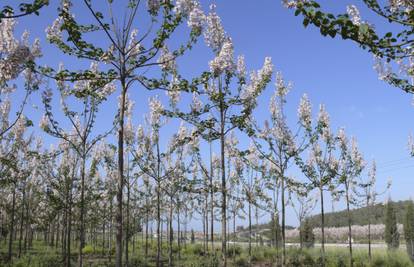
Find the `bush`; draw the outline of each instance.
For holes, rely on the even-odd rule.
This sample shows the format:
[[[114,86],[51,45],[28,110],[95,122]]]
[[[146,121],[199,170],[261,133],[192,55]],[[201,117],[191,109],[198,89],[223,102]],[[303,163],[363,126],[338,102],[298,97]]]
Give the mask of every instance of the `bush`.
[[[292,250],[288,250],[287,259],[286,258],[287,266],[318,266],[314,260],[311,254],[306,250],[294,249],[290,249]]]
[[[82,253],[87,255],[88,254],[93,254],[94,252],[94,250],[92,246],[91,245],[87,245],[82,249]]]
[[[14,260],[12,267],[26,267],[30,266],[43,267],[58,267],[62,266],[62,262],[60,257],[56,254],[48,253],[44,253],[46,254],[41,254],[36,256],[28,255],[25,256],[19,259]]]
[[[184,249],[184,254],[200,256],[204,256],[205,254],[204,248],[203,245],[199,244],[195,244],[193,245],[188,245],[187,248]]]
[[[235,266],[242,267],[247,267],[249,266],[248,259],[243,255],[244,256],[237,257],[235,261]]]
[[[239,246],[230,246],[227,250],[227,255],[230,257],[232,257],[240,255],[242,252],[242,248]]]

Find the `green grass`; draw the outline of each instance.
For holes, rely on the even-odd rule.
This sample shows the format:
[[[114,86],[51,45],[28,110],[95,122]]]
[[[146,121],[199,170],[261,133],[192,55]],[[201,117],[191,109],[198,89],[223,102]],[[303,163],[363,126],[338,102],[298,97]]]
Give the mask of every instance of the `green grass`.
[[[175,243],[173,248],[174,256],[174,266],[193,267],[212,267],[219,266],[221,256],[220,252],[219,244],[214,251],[205,251],[202,244],[189,244],[182,246],[180,259],[178,259],[178,247]],[[367,249],[354,249],[354,267],[414,267],[403,249],[390,252],[385,249],[373,249],[373,260],[369,262]],[[46,246],[40,242],[35,242],[32,249],[20,258],[14,257],[13,264],[9,267],[58,267],[62,266],[62,259],[57,249]],[[290,247],[287,254],[287,266],[304,266],[315,267],[320,266],[321,261],[319,248],[315,248],[307,250],[301,250]],[[101,248],[88,245],[83,249],[85,257],[85,267],[96,267],[103,266],[112,267],[114,260],[114,251],[109,254]],[[150,267],[155,266],[156,252],[156,242],[150,242],[148,258],[144,256],[143,243],[137,242],[135,249],[130,244],[130,254],[129,258],[130,266],[135,266]],[[254,247],[252,251],[251,261],[253,267],[266,266],[276,266],[276,262],[280,259],[281,251],[268,247]],[[347,248],[336,248],[328,247],[326,253],[326,267],[349,266],[349,258]],[[233,245],[229,245],[228,258],[229,266],[234,267],[238,267],[249,266],[249,258],[247,248],[236,246],[233,250]],[[0,259],[0,266],[7,266],[4,260],[6,255],[7,247],[2,243],[0,246],[0,252],[2,256]],[[168,262],[168,248],[167,244],[163,244],[163,255],[162,260],[165,266]],[[77,250],[74,246],[72,250],[73,266],[76,266]],[[14,246],[17,249],[16,243]]]

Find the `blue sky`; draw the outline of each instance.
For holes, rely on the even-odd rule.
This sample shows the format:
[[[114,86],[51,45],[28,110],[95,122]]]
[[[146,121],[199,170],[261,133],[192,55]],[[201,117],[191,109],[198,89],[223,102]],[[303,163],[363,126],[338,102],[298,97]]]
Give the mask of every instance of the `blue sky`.
[[[367,162],[376,159],[378,170],[378,188],[384,187],[388,177],[392,177],[393,183],[390,195],[395,200],[412,198],[414,162],[409,156],[407,148],[407,138],[409,133],[414,131],[414,125],[409,118],[413,117],[414,109],[411,105],[411,96],[379,80],[373,68],[373,57],[349,41],[322,37],[317,29],[310,26],[307,30],[303,27],[301,18],[294,16],[293,11],[284,8],[279,0],[227,0],[216,1],[218,13],[221,17],[225,30],[232,37],[236,54],[244,54],[248,69],[253,70],[261,67],[265,56],[271,56],[276,69],[284,74],[286,80],[293,81],[294,87],[288,97],[288,117],[293,124],[296,119],[296,112],[300,96],[307,92],[315,111],[320,103],[324,103],[331,116],[332,125],[335,130],[343,126],[348,134],[357,137],[361,149]],[[212,59],[212,54],[206,50],[200,39],[200,44],[179,62],[179,68],[185,76],[193,76],[208,68],[207,62]],[[40,36],[44,45],[44,28],[53,21],[55,14],[55,6],[50,6],[41,12],[40,17],[25,18],[20,23],[18,29],[29,28],[33,36]],[[46,45],[44,49],[44,57],[40,62],[56,66],[61,61],[72,67],[79,67],[79,63],[73,59],[64,57],[54,48]],[[146,110],[147,97],[154,94],[137,87],[131,94],[136,103],[136,122],[140,122]],[[111,126],[108,118],[113,117],[116,104],[114,95],[102,108],[98,127],[100,132]],[[274,89],[272,85],[260,98],[257,113],[258,121],[267,118],[268,101]],[[353,3],[362,5],[360,1],[320,1],[331,10],[345,13],[347,4]],[[40,106],[38,110],[31,108],[26,108],[26,114],[35,121],[36,126],[40,118],[41,108],[38,100],[35,96],[31,102]],[[294,213],[288,209],[288,224],[296,224]],[[206,12],[211,1],[200,1]],[[174,42],[183,38],[184,29],[177,34]],[[361,15],[370,18],[371,14],[362,8]],[[85,10],[78,10],[77,18],[87,14]],[[175,125],[166,130],[167,135],[176,130]],[[241,146],[248,146],[248,141],[243,137]],[[46,143],[55,142],[52,138],[46,137]],[[386,30],[387,24],[383,24],[379,29]],[[302,176],[292,170],[292,175]],[[330,209],[329,202],[325,208]]]

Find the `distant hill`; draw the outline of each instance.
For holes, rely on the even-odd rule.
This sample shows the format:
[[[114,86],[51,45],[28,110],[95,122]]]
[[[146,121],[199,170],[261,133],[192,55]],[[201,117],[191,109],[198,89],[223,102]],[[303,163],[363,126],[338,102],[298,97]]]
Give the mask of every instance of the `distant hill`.
[[[343,211],[325,213],[325,227],[343,227],[347,226],[347,217],[346,210],[341,210]],[[352,220],[352,225],[368,225],[368,218],[367,214],[369,214],[368,209],[363,207],[364,208],[358,208],[351,210]],[[385,204],[378,204],[370,208],[371,216],[371,224],[384,224],[385,216]],[[266,239],[269,239],[271,234],[270,230],[271,228],[271,222],[257,225],[252,225],[252,234],[254,238],[258,233]],[[405,209],[408,201],[400,201],[396,202],[393,202],[397,213],[397,222],[402,224],[405,213]],[[237,235],[240,240],[246,241],[249,235],[248,228],[241,226],[237,226]],[[309,220],[313,227],[320,227],[320,222],[321,218],[320,214],[309,217]],[[295,228],[287,225],[286,228],[287,230]]]
[[[383,224],[384,222],[385,206],[382,204],[378,204],[370,208],[370,211],[364,207],[351,210],[352,218],[352,225],[367,225],[369,216],[367,216],[371,211],[371,224]],[[336,227],[347,226],[347,216],[346,209],[342,211],[325,213],[325,227]],[[405,210],[408,201],[400,201],[394,202],[396,213],[397,211],[397,219],[398,223],[402,223],[404,218]],[[311,224],[315,227],[320,227],[321,216],[320,214],[309,217]]]

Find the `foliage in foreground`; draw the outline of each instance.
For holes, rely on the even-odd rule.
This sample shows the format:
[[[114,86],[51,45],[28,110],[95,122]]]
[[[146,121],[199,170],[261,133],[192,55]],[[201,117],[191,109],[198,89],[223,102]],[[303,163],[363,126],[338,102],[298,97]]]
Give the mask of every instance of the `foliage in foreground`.
[[[374,251],[372,260],[370,263],[366,249],[360,249],[355,252],[354,261],[354,266],[379,267],[399,267],[414,266],[411,262],[406,254],[403,250],[396,250],[388,253],[385,249],[379,249]],[[219,266],[220,250],[218,246],[214,252],[209,251],[205,251],[202,244],[188,244],[181,249],[180,258],[175,257],[174,262],[174,266],[180,266],[199,267],[206,266],[210,267]],[[38,245],[35,250],[18,259],[13,263],[12,267],[28,267],[32,266],[41,267],[56,267],[61,266],[61,257],[51,248]],[[286,266],[321,266],[321,261],[319,248],[307,249],[291,248],[287,250]],[[252,253],[252,266],[277,266],[282,252],[270,247],[254,247]],[[348,266],[349,262],[346,248],[331,248],[327,250],[326,259],[326,267]],[[131,253],[130,266],[155,266],[156,248],[155,243],[150,246],[151,250],[147,259],[142,255],[143,248],[139,245],[135,251]],[[239,246],[230,245],[228,251],[229,265],[238,267],[249,266],[248,250]],[[109,255],[104,255],[98,247],[95,251],[91,248],[86,254],[86,266],[94,267],[103,266],[114,267],[113,254],[111,262],[107,259]],[[167,248],[165,245],[163,262],[167,264]],[[174,247],[175,252],[178,252],[177,247]],[[77,257],[74,253],[73,257]]]

